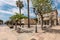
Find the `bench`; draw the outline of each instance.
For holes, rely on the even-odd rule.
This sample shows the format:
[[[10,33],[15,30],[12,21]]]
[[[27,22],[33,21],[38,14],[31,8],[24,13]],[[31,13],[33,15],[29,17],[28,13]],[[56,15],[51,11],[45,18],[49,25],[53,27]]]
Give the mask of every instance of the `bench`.
[[[17,33],[19,31],[20,32],[31,33],[32,33],[33,30],[28,28],[24,28],[20,27],[17,29]]]

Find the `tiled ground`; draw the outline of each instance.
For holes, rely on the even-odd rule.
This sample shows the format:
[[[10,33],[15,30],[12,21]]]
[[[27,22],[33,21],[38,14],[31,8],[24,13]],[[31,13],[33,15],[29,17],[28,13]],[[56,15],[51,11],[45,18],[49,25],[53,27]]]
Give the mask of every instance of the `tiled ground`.
[[[0,27],[0,40],[31,40],[33,38],[37,40],[60,40],[60,26],[53,27],[52,29],[54,29],[53,32],[49,31],[51,32],[48,31],[44,33],[43,32],[42,34],[41,28],[39,31],[41,31],[40,33],[33,33],[35,32],[31,33],[16,33],[16,31],[14,30],[12,30],[6,26],[7,27]],[[58,31],[57,33],[55,32]],[[59,30],[56,30],[57,29]]]

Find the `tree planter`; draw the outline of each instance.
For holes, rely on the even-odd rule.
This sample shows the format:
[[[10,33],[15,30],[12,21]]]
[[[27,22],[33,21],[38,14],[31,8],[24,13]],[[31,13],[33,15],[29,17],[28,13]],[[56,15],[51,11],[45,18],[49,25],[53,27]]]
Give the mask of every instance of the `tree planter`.
[[[18,28],[17,31],[19,33],[21,33],[21,28]]]
[[[10,25],[9,28],[12,29],[14,28],[13,25]]]

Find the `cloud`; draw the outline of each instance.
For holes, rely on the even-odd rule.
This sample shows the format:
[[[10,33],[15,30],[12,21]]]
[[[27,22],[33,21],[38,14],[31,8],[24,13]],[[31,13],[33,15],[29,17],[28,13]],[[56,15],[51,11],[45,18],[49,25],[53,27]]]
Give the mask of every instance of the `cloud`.
[[[0,9],[0,13],[3,13],[12,14],[12,12],[1,10]]]
[[[19,9],[17,8],[13,8],[10,10],[14,15],[15,12],[19,13]]]
[[[0,12],[0,19],[5,21],[8,20],[11,15],[9,14],[5,14]]]
[[[33,18],[36,16],[34,13],[30,13],[30,17]]]
[[[3,6],[4,4],[12,5],[10,6],[15,6],[16,7],[16,1],[18,0],[5,0],[7,1],[3,0],[0,0],[1,5],[0,3],[0,5]],[[18,8],[11,8],[13,9],[8,9],[11,10],[13,11],[11,12],[16,12],[14,11],[18,12]],[[22,3],[25,4],[26,3],[25,7],[26,5],[27,7],[27,0],[20,0],[24,2]],[[25,9],[26,9],[27,8],[22,9],[22,13],[25,13]],[[32,4],[30,0],[30,7],[32,7]],[[6,6],[7,6],[8,5],[6,5]],[[26,11],[26,13],[27,13],[27,12]]]
[[[2,4],[4,3],[0,2],[0,6],[4,5]]]
[[[60,0],[55,0],[59,3],[60,3]]]
[[[18,14],[19,12],[19,8],[12,8],[11,11],[14,15],[16,11]],[[22,15],[23,14],[27,14],[27,10],[28,9],[24,8],[22,9],[21,10]]]
[[[14,6],[16,6],[16,0],[0,0],[0,2],[1,2]]]
[[[53,6],[58,6],[58,4],[57,0],[53,0],[53,5],[51,6],[55,7]]]
[[[4,16],[5,15],[0,15],[0,18],[3,18]]]
[[[30,1],[29,5],[30,3],[30,7],[33,7],[32,4],[31,0]]]
[[[0,2],[2,2],[8,4],[12,6],[16,6],[16,1],[19,1],[17,0],[0,0]],[[27,0],[21,0],[19,0],[24,2],[22,3],[27,3]]]

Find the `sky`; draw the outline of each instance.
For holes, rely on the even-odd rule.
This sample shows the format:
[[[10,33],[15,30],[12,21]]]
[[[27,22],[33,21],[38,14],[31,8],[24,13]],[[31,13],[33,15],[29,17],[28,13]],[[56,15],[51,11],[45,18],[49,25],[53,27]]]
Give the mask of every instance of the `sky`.
[[[16,1],[18,0],[0,0],[0,19],[5,21],[9,20],[9,17],[15,14],[15,12],[19,13],[19,9],[16,5]],[[27,13],[27,0],[20,0],[23,2],[24,6],[21,11],[22,11],[22,12],[25,16],[29,15]],[[55,5],[58,11],[58,16],[60,16],[60,0],[53,0],[54,2],[54,7]],[[33,11],[32,7],[33,9],[31,0],[30,1],[30,8],[29,6],[30,10],[30,17],[32,18],[36,17],[34,16],[35,14],[33,12]]]

